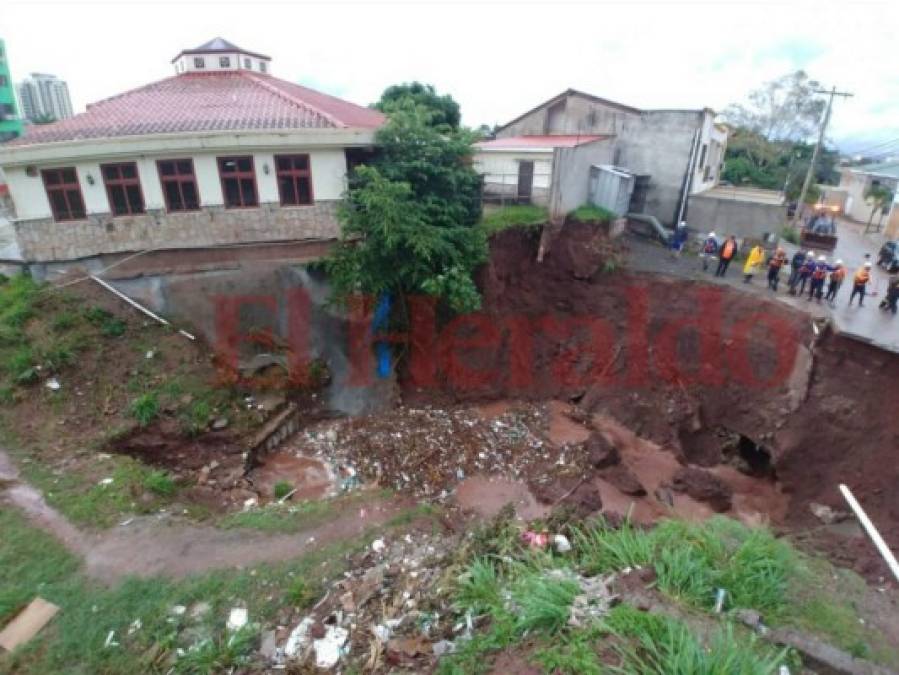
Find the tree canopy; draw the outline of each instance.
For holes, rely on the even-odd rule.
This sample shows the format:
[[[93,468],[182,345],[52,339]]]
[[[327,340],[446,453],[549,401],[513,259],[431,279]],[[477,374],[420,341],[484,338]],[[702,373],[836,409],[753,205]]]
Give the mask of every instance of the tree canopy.
[[[770,142],[804,142],[810,140],[817,130],[826,105],[825,100],[814,91],[822,87],[818,81],[810,79],[804,71],[799,70],[766,83],[761,87],[749,93],[748,104],[733,104],[725,110],[724,115],[729,124],[749,131]]]
[[[476,227],[480,217],[481,178],[470,165],[472,135],[468,131],[434,123],[435,111],[411,97],[392,103],[388,121],[376,134],[379,153],[369,166],[359,166],[351,178],[349,190],[339,212],[342,228],[341,241],[327,264],[333,288],[338,298],[345,298],[355,293],[378,295],[389,293],[400,295],[415,293],[435,296],[443,300],[455,311],[471,311],[480,307],[480,297],[472,277],[475,268],[487,258],[487,243],[482,228]]]
[[[430,124],[436,126],[446,125],[452,129],[458,129],[461,121],[460,106],[449,94],[438,95],[433,85],[414,82],[390,86],[383,92],[379,101],[373,104],[374,108],[389,114],[399,106],[401,107],[411,100],[417,105],[431,111]]]

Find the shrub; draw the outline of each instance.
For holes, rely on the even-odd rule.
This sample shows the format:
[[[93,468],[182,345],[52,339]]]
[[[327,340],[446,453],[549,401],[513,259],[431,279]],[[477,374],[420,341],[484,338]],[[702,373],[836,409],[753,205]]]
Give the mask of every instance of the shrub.
[[[512,227],[523,227],[527,228],[540,226],[548,221],[548,211],[544,208],[531,205],[515,205],[505,207],[487,212],[482,216],[481,225],[491,234]]]
[[[200,434],[207,428],[212,411],[212,407],[208,401],[202,400],[198,400],[190,404],[186,410],[181,413],[181,422],[182,430],[187,434],[193,436]]]
[[[141,395],[132,401],[129,411],[132,417],[134,417],[143,428],[148,425],[159,415],[159,403],[157,395],[152,392]]]
[[[143,481],[143,486],[148,490],[160,496],[170,496],[174,494],[176,490],[176,485],[173,479],[164,471],[157,470],[147,474]]]
[[[781,238],[790,243],[796,245],[800,244],[800,233],[796,228],[789,226],[786,227],[784,227],[781,233]]]

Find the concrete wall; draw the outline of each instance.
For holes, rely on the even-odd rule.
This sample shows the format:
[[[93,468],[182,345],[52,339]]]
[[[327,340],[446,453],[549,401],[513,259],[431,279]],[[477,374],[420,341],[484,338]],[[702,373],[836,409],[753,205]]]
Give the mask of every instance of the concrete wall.
[[[704,111],[649,111],[636,118],[629,120],[619,133],[617,144],[619,159],[615,164],[637,175],[651,175],[644,213],[654,216],[667,225],[672,226],[675,221],[687,171],[695,132],[703,121]]]
[[[553,167],[553,155],[551,151],[542,152],[490,151],[483,150],[476,153],[473,158],[474,169],[484,177],[484,196],[489,202],[493,197],[498,201],[511,200],[517,196],[519,163],[523,161],[534,161],[534,175],[531,199],[531,203],[542,206],[548,206],[550,198],[550,189]]]
[[[725,129],[715,124],[713,113],[709,110],[704,110],[702,114],[700,137],[699,154],[696,160],[691,187],[691,194],[696,194],[712,188],[717,185],[724,158],[727,142],[727,133]]]
[[[176,73],[191,72],[214,72],[232,70],[245,70],[245,59],[250,60],[250,67],[247,69],[262,72],[261,64],[265,63],[265,70],[270,74],[270,60],[242,54],[237,52],[229,53],[203,54],[185,54],[178,58],[174,63]],[[220,66],[220,57],[230,57],[230,64],[226,66]],[[204,68],[197,68],[195,64],[195,58],[204,58]]]
[[[865,193],[870,186],[873,180],[878,180],[883,185],[891,189],[897,197],[899,183],[899,179],[867,174],[858,170],[842,169],[839,190],[846,190],[846,199],[845,212],[847,216],[857,221],[867,223],[871,215],[872,208],[865,200]],[[879,214],[874,213],[874,223],[879,222]],[[885,216],[883,221],[887,222],[888,216]],[[895,203],[892,210],[896,209]]]
[[[21,221],[53,217],[40,172],[42,168],[75,167],[88,214],[104,215],[111,212],[100,170],[101,161],[85,160],[36,164],[36,175],[28,177],[25,166],[9,166],[5,171],[16,208],[16,218]],[[157,159],[193,158],[201,206],[221,206],[224,202],[216,158],[228,154],[224,152],[188,154],[173,152],[165,155],[151,156],[117,157],[114,161],[121,162],[133,161],[137,163],[146,209],[164,209],[165,205],[156,163]],[[316,149],[285,147],[279,154],[309,154],[315,200],[335,200],[341,198],[345,188],[346,163],[344,150],[340,149]],[[253,155],[257,188],[260,203],[279,202],[273,152],[255,152],[234,148],[233,155]],[[94,184],[90,184],[88,176],[92,177]]]
[[[699,194],[691,197],[689,203],[688,221],[691,228],[702,233],[715,231],[720,239],[734,233],[739,239],[761,240],[768,234],[779,235],[786,221],[786,206],[780,205],[720,198],[710,195]]]
[[[550,218],[554,221],[560,221],[571,211],[588,202],[590,167],[595,164],[611,164],[613,157],[613,144],[607,140],[601,140],[571,148],[557,148],[554,153],[554,168],[550,207]]]
[[[629,112],[613,106],[603,104],[573,93],[561,99],[553,105],[540,107],[496,133],[501,138],[522,135],[565,134],[617,134],[627,119],[638,116],[639,112]]]
[[[93,214],[87,220],[58,223],[49,218],[15,222],[14,226],[22,254],[26,261],[40,262],[75,259],[99,254],[135,251],[153,248],[186,248],[269,241],[287,241],[305,239],[336,239],[341,231],[336,217],[337,201],[317,201],[314,205],[283,208],[276,202],[245,209],[225,209],[220,206],[211,206],[198,211],[166,214],[162,211],[151,211],[142,215],[114,218],[107,214]]]

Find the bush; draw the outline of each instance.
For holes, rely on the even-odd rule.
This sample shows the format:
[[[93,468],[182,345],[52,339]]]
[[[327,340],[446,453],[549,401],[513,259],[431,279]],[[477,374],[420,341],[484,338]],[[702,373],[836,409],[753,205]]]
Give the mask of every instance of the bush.
[[[202,400],[198,400],[190,404],[186,411],[182,412],[181,417],[181,422],[182,430],[188,435],[194,436],[200,434],[207,428],[212,412],[212,407],[208,401]]]
[[[152,471],[143,479],[143,486],[150,491],[158,495],[167,497],[173,495],[177,489],[174,481],[165,471]]]
[[[129,409],[131,416],[135,418],[142,427],[149,425],[159,414],[159,403],[157,393],[150,392],[142,395],[133,400]]]
[[[793,227],[788,226],[784,227],[781,233],[781,238],[790,243],[796,245],[800,244],[800,234],[798,230]]]

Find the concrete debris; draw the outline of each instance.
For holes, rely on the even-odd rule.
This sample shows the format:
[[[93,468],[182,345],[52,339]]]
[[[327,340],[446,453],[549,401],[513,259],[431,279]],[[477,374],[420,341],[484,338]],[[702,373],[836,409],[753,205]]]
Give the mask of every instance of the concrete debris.
[[[384,540],[379,538],[373,541],[371,546],[372,550],[376,553],[380,553],[384,551],[386,545],[385,544]]]
[[[576,580],[580,588],[571,605],[568,624],[574,627],[583,627],[607,615],[614,604],[615,597],[609,586],[613,576],[603,577],[588,577],[578,576]]]
[[[228,630],[233,631],[239,630],[247,624],[249,616],[247,608],[238,608],[231,608],[227,624]]]
[[[310,630],[315,622],[314,618],[306,616],[291,632],[283,648],[284,655],[289,658],[295,658],[309,643],[310,637]]]
[[[347,640],[349,633],[347,629],[337,626],[328,626],[324,637],[313,641],[313,648],[315,655],[315,662],[317,667],[328,669],[333,668],[338,662],[342,654],[342,649]]]

